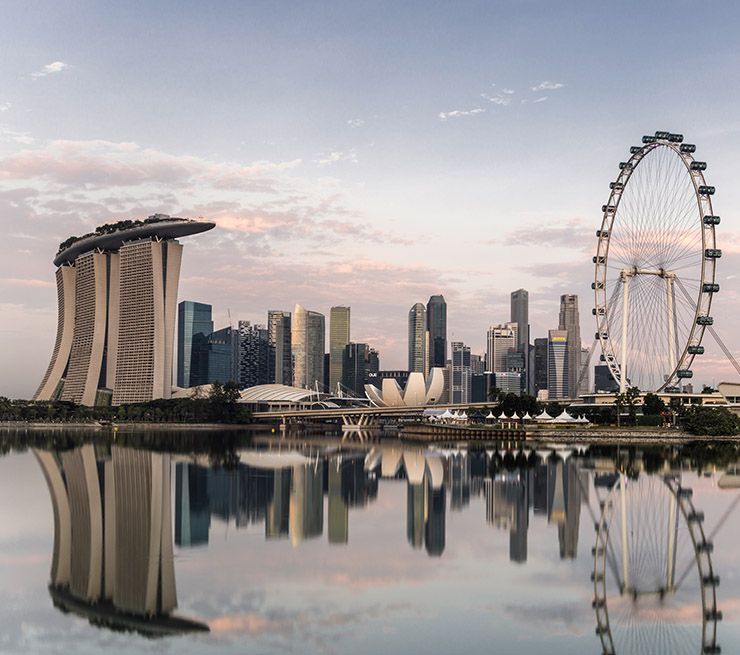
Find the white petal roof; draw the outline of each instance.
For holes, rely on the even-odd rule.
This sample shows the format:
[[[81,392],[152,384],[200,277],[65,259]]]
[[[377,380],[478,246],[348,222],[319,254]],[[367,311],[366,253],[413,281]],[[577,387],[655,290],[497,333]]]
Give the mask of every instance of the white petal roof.
[[[298,388],[280,384],[268,384],[246,388],[240,394],[241,398],[241,402],[251,403],[268,402],[299,402],[316,397],[316,392],[313,390]]]

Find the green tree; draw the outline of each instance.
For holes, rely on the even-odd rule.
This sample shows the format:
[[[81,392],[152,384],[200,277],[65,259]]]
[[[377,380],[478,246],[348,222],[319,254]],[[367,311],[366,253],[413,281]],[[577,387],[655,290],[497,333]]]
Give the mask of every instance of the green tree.
[[[723,407],[713,408],[701,406],[697,406],[688,409],[682,419],[682,425],[685,430],[695,435],[722,436],[735,436],[740,434],[740,418],[728,409]]]
[[[717,389],[705,384],[702,389],[701,393],[704,394],[709,394],[716,393]]]
[[[643,403],[643,414],[653,416],[658,415],[665,411],[665,402],[655,394],[651,393],[646,393]]]

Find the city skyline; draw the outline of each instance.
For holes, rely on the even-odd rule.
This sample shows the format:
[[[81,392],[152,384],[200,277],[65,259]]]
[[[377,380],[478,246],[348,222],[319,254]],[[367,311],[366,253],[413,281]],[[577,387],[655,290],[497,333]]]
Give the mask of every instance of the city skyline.
[[[739,55],[733,33],[740,11],[733,3],[718,3],[695,30],[700,56],[675,35],[695,21],[695,8],[681,5],[668,13],[635,2],[617,16],[584,2],[561,8],[546,4],[447,7],[440,4],[373,7],[335,6],[331,2],[280,13],[273,7],[226,3],[215,17],[194,5],[144,7],[138,12],[87,5],[38,7],[10,0],[3,12],[7,55],[0,64],[0,220],[7,238],[1,243],[0,309],[6,317],[0,342],[0,395],[31,398],[54,346],[55,292],[49,256],[67,235],[84,233],[100,223],[158,212],[215,221],[219,227],[184,254],[180,297],[214,305],[216,324],[226,325],[227,310],[256,324],[272,308],[353,306],[353,339],[379,349],[388,368],[401,368],[406,358],[406,313],[411,303],[441,292],[449,305],[447,341],[462,341],[480,353],[484,337],[477,326],[506,321],[510,291],[522,287],[531,293],[530,336],[547,335],[561,294],[580,295],[583,335],[591,331],[594,234],[618,164],[643,134],[666,128],[688,135],[707,164],[718,213],[728,218],[740,195],[734,184],[734,153],[740,144],[734,113],[738,92],[725,81]],[[720,294],[712,308],[718,333],[738,358],[731,327],[737,320],[739,233],[729,219],[718,228]],[[709,340],[693,379],[709,382],[737,378],[717,346]],[[143,34],[178,34],[165,56],[151,37],[133,52],[130,38]],[[602,47],[600,34],[608,19],[610,41],[623,46],[619,60]],[[162,111],[151,111],[154,97],[176,98]],[[711,88],[711,103],[688,89]],[[651,28],[658,21],[665,29],[657,39]]]

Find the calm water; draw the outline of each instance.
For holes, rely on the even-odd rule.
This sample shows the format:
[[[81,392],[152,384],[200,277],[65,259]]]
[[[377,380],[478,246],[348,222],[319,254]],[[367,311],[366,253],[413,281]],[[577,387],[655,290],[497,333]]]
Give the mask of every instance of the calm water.
[[[250,441],[201,433],[191,445],[183,435],[164,438],[155,451],[144,448],[158,437],[122,434],[116,442],[57,433],[34,438],[28,450],[16,436],[10,452],[0,458],[0,653],[205,653],[520,653],[575,654],[614,653],[699,653],[714,642],[726,653],[740,653],[740,489],[731,488],[740,478],[725,471],[738,457],[735,447],[631,449],[538,447],[535,451],[422,449],[393,442],[353,445],[326,438]],[[202,445],[214,437],[231,445],[221,449]],[[711,614],[715,598],[724,620],[715,623]],[[710,554],[699,544],[712,542]]]

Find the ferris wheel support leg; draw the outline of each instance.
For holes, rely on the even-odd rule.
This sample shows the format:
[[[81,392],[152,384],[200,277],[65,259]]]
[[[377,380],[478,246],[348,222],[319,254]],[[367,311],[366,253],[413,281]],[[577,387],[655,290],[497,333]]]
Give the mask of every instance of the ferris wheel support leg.
[[[674,278],[673,274],[666,274],[667,302],[668,351],[669,371],[669,375],[672,375],[676,365],[675,323],[674,304]]]
[[[674,566],[675,552],[676,524],[676,498],[674,494],[671,494],[669,508],[668,538],[667,559],[666,584],[667,591],[673,591],[675,574]]]
[[[620,368],[620,393],[625,393],[626,387],[626,369],[627,347],[628,313],[629,283],[629,277],[624,270],[622,272],[623,294],[622,332],[621,335],[622,340]]]
[[[627,529],[626,502],[626,488],[625,473],[620,473],[620,480],[621,512],[621,528],[622,550],[622,563],[623,575],[622,594],[626,594],[629,587],[629,561],[628,552]]]

